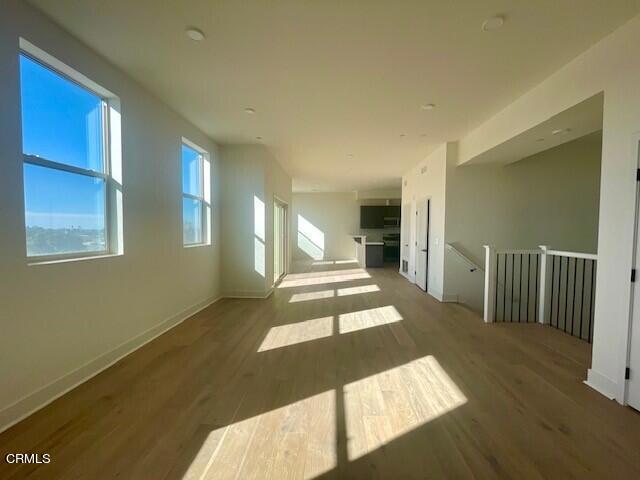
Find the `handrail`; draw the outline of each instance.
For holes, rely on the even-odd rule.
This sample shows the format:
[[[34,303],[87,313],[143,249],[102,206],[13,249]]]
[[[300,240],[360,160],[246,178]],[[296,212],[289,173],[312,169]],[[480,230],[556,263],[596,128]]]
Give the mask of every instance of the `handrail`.
[[[479,271],[484,272],[484,269],[478,265],[461,252],[453,245],[449,243],[444,244],[448,250],[450,250],[463,260],[470,268],[470,272]]]
[[[523,255],[531,254],[531,255],[535,254],[539,254],[541,253],[541,249],[497,249],[496,248],[495,253],[500,254],[525,254]]]
[[[584,259],[593,260],[597,260],[598,258],[597,254],[593,254],[578,252],[574,252],[555,250],[546,250],[546,255],[551,255],[565,257],[579,258]]]

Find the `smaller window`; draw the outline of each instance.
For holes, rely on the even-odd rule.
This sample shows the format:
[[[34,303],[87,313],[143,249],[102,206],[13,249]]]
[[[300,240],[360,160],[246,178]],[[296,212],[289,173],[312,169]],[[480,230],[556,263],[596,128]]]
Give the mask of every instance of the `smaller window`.
[[[210,163],[206,152],[190,142],[183,140],[182,149],[182,196],[183,242],[184,246],[210,245]]]

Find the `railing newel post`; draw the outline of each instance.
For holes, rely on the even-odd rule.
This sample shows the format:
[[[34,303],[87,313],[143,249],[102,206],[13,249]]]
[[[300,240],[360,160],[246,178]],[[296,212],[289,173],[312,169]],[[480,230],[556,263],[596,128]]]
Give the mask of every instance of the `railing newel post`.
[[[546,282],[547,278],[547,269],[550,256],[547,252],[550,248],[545,245],[540,245],[539,247],[541,251],[540,255],[539,290],[539,295],[538,322],[542,324],[547,323],[546,318],[546,310],[547,288]]]
[[[495,306],[494,302],[496,285],[496,251],[494,247],[488,245],[484,245],[485,251],[485,276],[484,299],[484,321],[487,323],[493,322],[495,315]]]

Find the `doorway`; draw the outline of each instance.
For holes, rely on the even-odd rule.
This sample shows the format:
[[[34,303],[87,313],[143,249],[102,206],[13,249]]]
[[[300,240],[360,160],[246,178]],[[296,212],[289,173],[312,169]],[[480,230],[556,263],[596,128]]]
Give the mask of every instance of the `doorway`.
[[[429,252],[430,224],[430,198],[426,198],[417,202],[416,209],[416,234],[414,264],[415,283],[423,290],[428,291]]]
[[[287,267],[288,235],[288,204],[276,198],[274,200],[274,230],[273,228],[274,236],[274,284],[280,281],[286,273]]]
[[[632,283],[630,330],[629,353],[629,369],[632,375],[627,375],[627,393],[626,400],[627,404],[637,410],[640,410],[640,377],[637,376],[640,371],[640,288],[637,283]],[[635,246],[633,262],[633,268],[637,271],[640,266],[640,182],[636,182],[636,208],[635,231]],[[636,143],[638,163],[638,167],[640,172],[640,138]]]

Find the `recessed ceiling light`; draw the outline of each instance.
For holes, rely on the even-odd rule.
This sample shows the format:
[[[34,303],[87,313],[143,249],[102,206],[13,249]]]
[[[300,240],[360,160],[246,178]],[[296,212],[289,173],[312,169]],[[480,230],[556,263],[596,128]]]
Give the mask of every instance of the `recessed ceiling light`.
[[[199,29],[194,27],[188,27],[185,31],[186,35],[191,39],[195,41],[200,41],[204,40],[205,36],[203,32]]]
[[[551,135],[556,135],[568,133],[572,130],[568,128],[559,128],[561,129],[556,129],[551,132],[553,134]]]
[[[492,17],[491,17],[484,21],[482,25],[482,31],[492,31],[500,29],[504,25],[505,17],[501,15],[497,15]]]
[[[429,103],[421,105],[421,110],[426,110],[424,111],[432,110],[434,109],[436,105],[432,103]]]
[[[254,108],[248,107],[244,109],[244,112],[248,114],[255,114],[256,112],[256,110]]]

